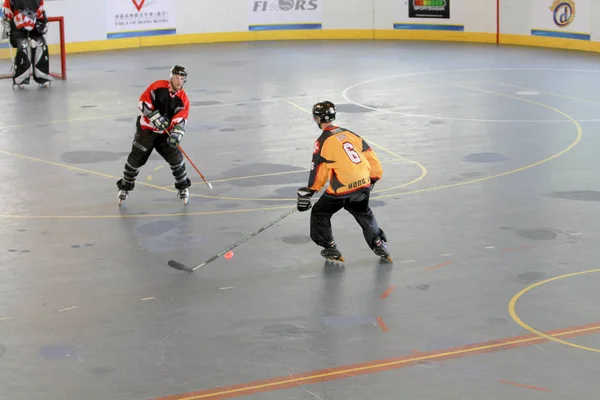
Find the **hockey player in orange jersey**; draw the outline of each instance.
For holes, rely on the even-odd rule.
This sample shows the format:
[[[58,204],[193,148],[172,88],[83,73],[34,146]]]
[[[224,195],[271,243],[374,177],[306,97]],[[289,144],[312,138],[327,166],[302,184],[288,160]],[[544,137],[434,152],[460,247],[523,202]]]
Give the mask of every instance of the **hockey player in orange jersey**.
[[[307,186],[297,189],[297,209],[302,212],[312,208],[310,220],[310,236],[315,243],[324,248],[320,253],[325,259],[345,261],[338,249],[332,234],[331,216],[343,208],[352,214],[362,229],[365,240],[376,255],[389,262],[393,261],[386,246],[387,239],[383,231],[379,226],[369,205],[370,193],[375,183],[382,178],[383,170],[375,153],[365,140],[358,135],[346,129],[332,124],[336,117],[335,105],[330,100],[314,104],[312,112],[314,120],[322,131],[314,146],[311,169]],[[328,180],[330,184],[313,207],[310,198],[325,186]]]

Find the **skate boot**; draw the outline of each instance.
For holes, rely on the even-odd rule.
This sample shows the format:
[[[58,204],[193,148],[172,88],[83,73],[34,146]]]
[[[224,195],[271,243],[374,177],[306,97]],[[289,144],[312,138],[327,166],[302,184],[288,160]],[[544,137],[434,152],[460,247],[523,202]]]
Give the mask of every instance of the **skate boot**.
[[[178,195],[179,197],[182,201],[184,205],[186,205],[188,204],[189,196],[189,190],[186,188],[178,191]]]
[[[321,256],[328,260],[345,262],[344,261],[344,259],[341,253],[337,248],[335,242],[332,241],[329,245],[329,246],[324,248],[321,252]]]
[[[392,259],[386,245],[386,242],[381,239],[382,238],[377,238],[374,243],[373,251],[377,256],[381,257],[381,259],[391,263]]]
[[[118,202],[119,208],[122,204],[127,198],[129,192],[126,190],[119,190],[118,195]]]

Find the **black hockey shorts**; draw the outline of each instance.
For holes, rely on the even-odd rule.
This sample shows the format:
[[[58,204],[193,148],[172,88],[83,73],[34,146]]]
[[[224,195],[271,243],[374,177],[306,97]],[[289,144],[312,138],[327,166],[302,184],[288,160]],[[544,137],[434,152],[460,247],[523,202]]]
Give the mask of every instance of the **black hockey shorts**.
[[[343,208],[353,216],[362,229],[365,240],[371,249],[375,248],[373,244],[376,239],[380,237],[385,238],[384,232],[379,227],[375,217],[369,205],[370,197],[370,192],[365,191],[358,194],[353,198],[349,198],[339,199],[331,196],[323,195],[318,200],[313,206],[311,210],[310,227],[310,235],[312,240],[319,246],[326,247],[334,240],[332,232],[331,217],[336,213]]]

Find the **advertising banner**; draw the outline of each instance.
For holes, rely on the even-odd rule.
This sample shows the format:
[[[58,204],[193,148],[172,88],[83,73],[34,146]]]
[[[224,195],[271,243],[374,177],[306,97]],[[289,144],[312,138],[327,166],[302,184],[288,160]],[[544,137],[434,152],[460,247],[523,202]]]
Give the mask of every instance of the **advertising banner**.
[[[176,21],[175,4],[176,0],[107,0],[107,39],[126,38],[145,36],[169,35],[176,34]]]
[[[310,29],[322,29],[322,13],[321,9],[323,0],[249,0],[249,31],[297,30]]]
[[[465,2],[464,0],[452,0],[452,7],[451,0],[394,0],[396,4],[396,8],[398,15],[396,16],[393,28],[397,30],[417,30],[450,31],[464,31],[464,18],[462,8]]]
[[[450,19],[450,0],[408,0],[409,12],[409,18],[437,18]]]
[[[532,24],[531,35],[582,40],[590,40],[591,24],[591,0],[532,0]]]

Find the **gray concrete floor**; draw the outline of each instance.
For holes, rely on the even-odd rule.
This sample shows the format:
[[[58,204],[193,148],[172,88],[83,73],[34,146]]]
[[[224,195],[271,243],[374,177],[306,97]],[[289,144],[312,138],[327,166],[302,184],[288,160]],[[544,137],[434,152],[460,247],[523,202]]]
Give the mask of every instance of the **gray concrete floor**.
[[[0,400],[197,398],[300,399],[580,399],[596,397],[600,321],[598,257],[600,187],[597,181],[600,110],[600,69],[595,55],[552,50],[453,43],[329,41],[325,42],[273,42],[184,46],[68,56],[69,81],[56,81],[51,89],[11,90],[10,81],[1,81],[0,154],[1,247],[0,258]],[[325,98],[338,104],[338,123],[366,137],[384,163],[385,177],[378,185],[371,205],[388,237],[395,264],[382,266],[366,245],[353,219],[342,212],[334,217],[334,235],[348,262],[327,266],[308,237],[308,213],[296,213],[235,249],[233,259],[221,258],[190,275],[168,268],[169,258],[196,265],[295,206],[295,189],[306,183],[313,142],[320,133],[305,110]],[[215,188],[211,192],[190,167],[193,198],[186,209],[175,196],[168,166],[155,154],[140,175],[139,184],[122,209],[117,208],[116,183],[131,145],[139,95],[152,80],[165,78],[175,62],[189,68],[187,90],[193,106],[183,147]]]

